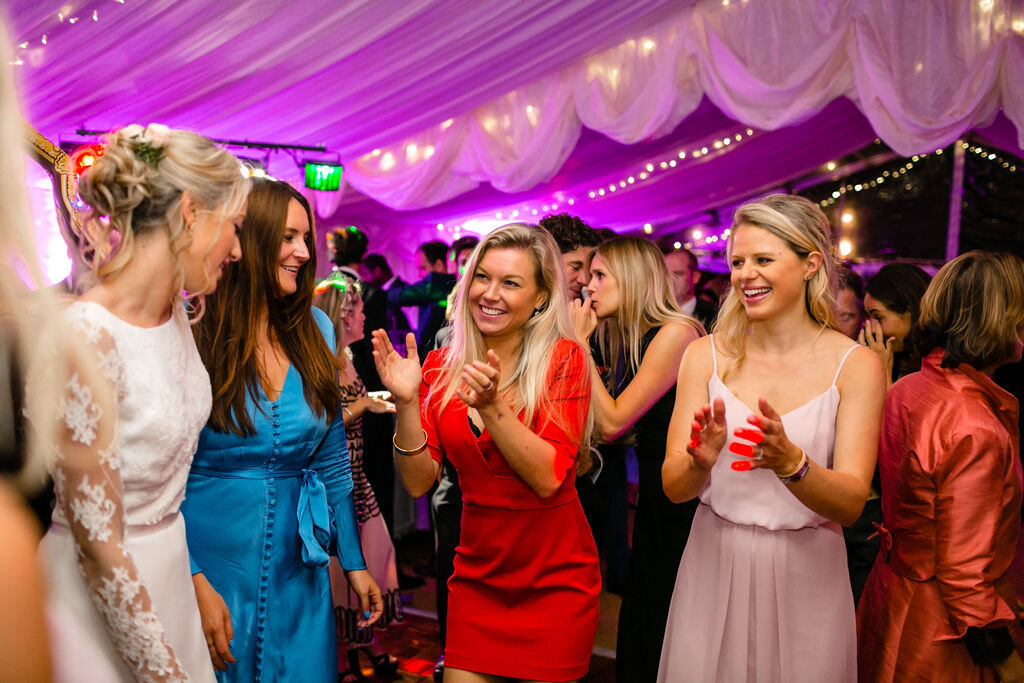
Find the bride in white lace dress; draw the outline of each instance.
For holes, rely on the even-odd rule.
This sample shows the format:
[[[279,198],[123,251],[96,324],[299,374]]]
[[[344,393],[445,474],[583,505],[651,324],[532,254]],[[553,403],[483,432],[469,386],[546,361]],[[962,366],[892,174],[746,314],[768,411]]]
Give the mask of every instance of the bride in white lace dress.
[[[237,159],[198,135],[151,125],[127,127],[109,134],[105,153],[82,178],[79,194],[93,208],[89,221],[98,284],[67,309],[65,330],[86,352],[72,367],[59,408],[59,451],[51,467],[57,498],[54,520],[39,549],[51,581],[49,617],[56,681],[214,681],[191,578],[182,516],[178,512],[198,434],[209,417],[211,388],[191,335],[181,291],[202,294],[214,290],[224,264],[241,258],[238,236],[250,183],[239,174]]]

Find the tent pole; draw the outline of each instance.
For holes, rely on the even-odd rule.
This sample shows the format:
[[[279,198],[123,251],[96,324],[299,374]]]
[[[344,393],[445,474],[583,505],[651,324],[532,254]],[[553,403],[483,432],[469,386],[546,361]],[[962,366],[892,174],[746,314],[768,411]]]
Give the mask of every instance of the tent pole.
[[[946,246],[945,258],[947,262],[958,256],[960,245],[961,215],[962,206],[965,159],[966,153],[960,140],[957,140],[953,146],[953,172]]]

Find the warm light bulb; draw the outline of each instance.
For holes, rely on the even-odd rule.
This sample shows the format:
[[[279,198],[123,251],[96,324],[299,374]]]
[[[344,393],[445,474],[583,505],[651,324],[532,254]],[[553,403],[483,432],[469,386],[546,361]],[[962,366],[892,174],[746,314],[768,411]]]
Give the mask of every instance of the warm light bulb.
[[[694,230],[692,234],[693,238],[696,239],[700,239],[702,236],[702,232],[699,230]]]
[[[848,256],[852,253],[853,249],[853,244],[848,240],[844,239],[840,241],[839,247],[839,251],[840,255],[844,257]]]
[[[836,163],[834,162],[828,162],[827,166],[826,166],[829,171],[833,171],[836,167]]]
[[[847,211],[842,214],[842,221],[845,225],[854,221],[854,216],[851,211]]]
[[[650,234],[653,232],[653,228],[652,224],[646,222],[643,226],[643,230],[646,234]]]

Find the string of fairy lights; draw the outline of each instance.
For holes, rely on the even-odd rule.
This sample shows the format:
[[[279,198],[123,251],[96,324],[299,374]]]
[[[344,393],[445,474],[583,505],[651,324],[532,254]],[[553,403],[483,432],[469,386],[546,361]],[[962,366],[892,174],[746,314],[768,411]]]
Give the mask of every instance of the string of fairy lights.
[[[853,182],[846,180],[840,182],[831,192],[829,196],[819,202],[823,209],[828,208],[838,203],[843,196],[866,192],[903,179],[912,174],[922,160],[930,155],[939,156],[944,154],[944,149],[937,149],[933,153],[915,155],[879,173],[875,178]],[[700,225],[683,230],[690,230],[688,237],[675,241],[672,246],[676,249],[686,248],[698,252],[719,252],[724,250],[731,232],[729,227],[717,234],[716,228]],[[987,148],[979,144],[959,140],[954,144],[958,145],[968,153],[998,165],[1007,171],[1015,174],[1018,169],[1016,158],[1001,155],[998,151]],[[838,245],[840,257],[850,256],[855,248],[852,241],[843,238]],[[852,222],[855,216],[849,211],[844,211],[839,219],[844,225]],[[831,171],[837,167],[836,162],[830,162],[826,167]]]
[[[31,38],[23,40],[17,44],[14,57],[9,63],[13,66],[23,66],[29,58],[29,54],[37,54],[51,44],[55,37],[55,33],[72,26],[92,22],[97,24],[100,20],[100,14],[99,7],[90,8],[66,3],[53,12],[48,20],[44,22],[46,26],[42,33],[38,33]],[[125,5],[125,0],[109,0],[105,4]]]
[[[838,186],[832,191],[830,196],[818,202],[823,209],[836,204],[842,196],[848,193],[858,193],[875,188],[891,180],[895,180],[907,175],[915,168],[915,164],[929,154],[913,155],[909,160],[897,166],[884,171],[874,179],[857,183],[845,183]],[[1017,173],[1016,160],[1004,157],[997,152],[986,148],[979,144],[958,140],[955,144],[970,153],[975,155],[982,159],[996,163],[1011,173]],[[945,150],[937,149],[933,154],[938,156],[943,154]]]
[[[437,231],[449,231],[458,235],[464,229],[472,229],[476,225],[491,225],[494,221],[528,219],[559,211],[560,207],[571,207],[583,203],[603,201],[645,182],[682,168],[705,157],[717,157],[737,148],[757,134],[753,128],[746,128],[719,138],[715,138],[679,149],[624,171],[618,179],[607,184],[595,185],[572,194],[557,192],[549,199],[536,204],[526,203],[466,218],[460,222],[437,223]],[[653,234],[653,224],[643,223],[643,231],[647,234]],[[374,150],[370,155],[377,156],[378,150]]]

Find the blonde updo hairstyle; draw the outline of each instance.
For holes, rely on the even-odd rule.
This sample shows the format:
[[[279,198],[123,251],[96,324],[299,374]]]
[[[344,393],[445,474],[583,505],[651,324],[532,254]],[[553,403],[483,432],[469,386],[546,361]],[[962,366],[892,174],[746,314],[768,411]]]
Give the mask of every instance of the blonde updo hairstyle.
[[[249,179],[242,176],[238,159],[206,138],[191,132],[151,124],[145,128],[135,125],[115,130],[106,136],[104,152],[79,181],[79,196],[92,208],[85,220],[86,256],[92,266],[95,279],[100,282],[119,273],[132,258],[137,240],[159,230],[167,231],[175,264],[173,284],[168,295],[172,304],[178,300],[184,285],[182,254],[192,245],[192,236],[181,206],[183,193],[188,192],[199,211],[231,216],[241,212],[250,187]],[[207,282],[196,294],[206,291],[211,283]]]
[[[805,284],[805,297],[806,309],[811,318],[825,328],[836,328],[834,313],[838,278],[831,231],[827,218],[817,205],[798,195],[775,194],[742,205],[734,214],[727,251],[728,258],[731,263],[733,242],[737,229],[746,226],[762,228],[783,240],[802,260],[814,252],[822,254],[822,264]],[[750,323],[749,317],[735,288],[730,288],[713,328],[716,345],[729,359],[723,372],[723,378],[742,364],[745,353],[745,342]]]

